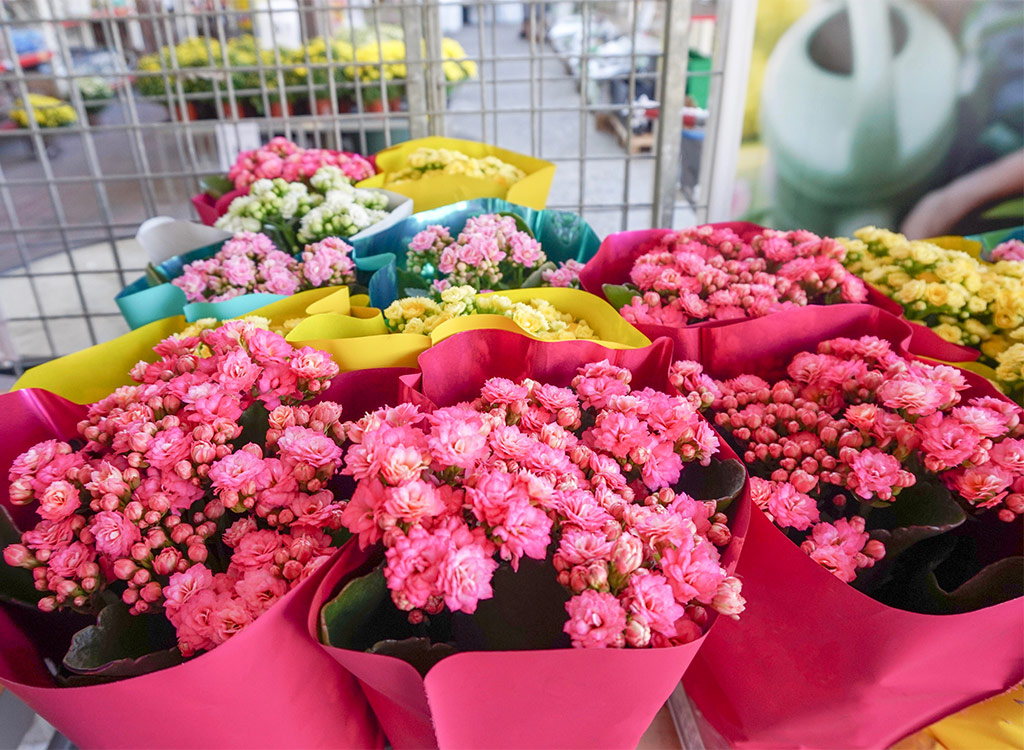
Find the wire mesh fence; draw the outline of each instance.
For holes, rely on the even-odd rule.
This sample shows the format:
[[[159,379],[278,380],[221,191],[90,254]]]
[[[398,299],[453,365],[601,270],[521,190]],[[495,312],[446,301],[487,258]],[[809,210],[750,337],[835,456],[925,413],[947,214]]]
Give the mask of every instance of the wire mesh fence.
[[[302,145],[373,153],[397,142],[430,134],[484,141],[552,161],[558,166],[548,207],[580,213],[601,236],[613,231],[724,218],[738,138],[728,110],[743,94],[753,0],[650,0],[565,2],[302,0],[7,0],[0,7],[0,110],[10,116],[0,133],[0,366],[15,370],[115,336],[127,330],[113,301],[114,294],[144,270],[145,256],[131,237],[140,223],[153,215],[192,218],[189,196],[200,192],[203,177],[224,173],[238,152],[282,134]]]

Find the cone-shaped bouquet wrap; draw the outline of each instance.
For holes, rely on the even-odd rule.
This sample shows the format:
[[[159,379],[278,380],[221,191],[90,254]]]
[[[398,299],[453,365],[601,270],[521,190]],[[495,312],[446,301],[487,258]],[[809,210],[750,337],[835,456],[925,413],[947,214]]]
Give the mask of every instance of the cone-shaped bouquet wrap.
[[[78,404],[86,404],[99,400],[120,386],[130,383],[129,371],[139,360],[152,361],[157,357],[152,348],[168,336],[179,334],[190,327],[191,322],[206,319],[223,320],[236,316],[253,316],[265,319],[271,328],[283,330],[286,323],[296,319],[328,313],[361,321],[371,320],[381,314],[365,306],[369,299],[364,295],[350,296],[348,287],[324,287],[285,297],[266,295],[275,298],[267,304],[236,313],[229,302],[189,306],[190,318],[178,315],[149,323],[111,340],[53,360],[29,369],[15,384],[13,389],[36,388],[48,390]],[[377,359],[367,361],[366,367],[386,366],[391,363]],[[385,331],[382,320],[379,326],[371,329],[375,334]]]
[[[371,237],[355,240],[353,256],[365,269],[378,268],[369,283],[370,295],[374,305],[383,309],[399,298],[426,294],[435,280],[450,278],[434,262],[412,271],[409,267],[411,245],[428,230],[440,226],[448,230],[447,242],[457,239],[472,219],[483,216],[512,217],[515,221],[515,228],[525,233],[538,243],[544,259],[530,259],[532,266],[520,275],[526,278],[502,278],[499,285],[470,283],[480,291],[547,286],[545,275],[568,262],[572,265],[586,263],[600,247],[600,241],[593,229],[578,215],[567,212],[537,209],[496,198],[479,198],[419,212]]]
[[[505,330],[539,340],[538,336],[520,326],[515,319],[497,314],[471,314],[457,317],[439,325],[429,333],[389,333],[381,312],[375,308],[357,308],[348,315],[328,312],[312,315],[298,324],[286,337],[295,346],[309,346],[329,352],[343,371],[374,367],[415,367],[419,356],[432,346],[458,333],[473,330]],[[650,345],[650,341],[620,316],[602,299],[577,289],[553,288],[537,288],[494,292],[514,302],[530,303],[539,300],[584,323],[592,330],[595,343],[613,349],[643,348]]]
[[[727,222],[706,225],[682,232],[693,233],[698,229],[707,231],[707,239],[688,243],[689,234],[673,244],[673,238],[682,236],[676,230],[656,229],[616,233],[606,237],[597,253],[580,273],[580,282],[583,289],[605,297],[618,310],[637,304],[644,294],[662,295],[662,301],[640,305],[630,318],[631,307],[625,313],[648,337],[668,336],[676,344],[676,358],[699,360],[700,331],[705,328],[729,325],[748,319],[756,306],[746,311],[734,302],[722,300],[700,288],[701,284],[687,285],[705,271],[705,263],[695,260],[698,254],[706,260],[719,253],[714,247],[727,243],[729,248],[750,244],[767,231],[765,227],[746,222]],[[819,266],[826,263],[836,285],[831,291],[795,292],[804,304],[836,303],[862,301],[899,316],[901,307],[866,284],[859,293],[861,282],[856,280],[844,287],[842,266],[827,254],[842,248],[835,242],[830,243],[828,252],[815,249],[824,246],[791,232],[779,244],[783,248],[774,258],[780,285],[792,283],[792,288],[813,286],[806,279],[807,274],[826,274]],[[660,250],[671,252],[673,246],[686,254],[652,259],[650,254]],[[685,302],[681,310],[666,302],[680,293]],[[673,278],[658,279],[650,274],[659,268],[663,275],[671,269]],[[781,300],[796,300],[781,286],[777,286]],[[754,255],[730,251],[730,258],[737,254],[741,261]],[[790,257],[789,248],[802,247],[800,256]],[[760,249],[760,257],[773,250]],[[637,266],[638,262],[647,266],[646,272]]]
[[[130,283],[114,299],[128,324],[133,329],[167,317],[183,315],[190,320],[205,317],[225,319],[242,315],[282,298],[297,288],[317,287],[333,274],[319,270],[307,274],[303,262],[304,248],[316,250],[321,243],[300,241],[293,226],[264,225],[258,229],[265,234],[270,248],[295,256],[295,267],[290,270],[291,278],[275,286],[271,276],[264,277],[260,256],[253,256],[252,268],[245,283],[249,289],[272,289],[284,292],[250,291],[225,299],[219,299],[239,285],[230,274],[213,295],[212,288],[201,291],[201,295],[187,294],[181,280],[189,265],[220,258],[229,240],[203,246],[150,265],[145,275]],[[386,200],[386,217],[344,240],[348,242],[383,231],[406,218],[412,213],[412,203],[408,198],[390,191],[380,191]],[[376,266],[365,267],[357,261],[351,280],[362,272],[368,281]],[[334,286],[340,283],[336,280],[325,282]]]
[[[306,622],[313,595],[330,566],[322,566],[272,604],[256,621],[218,647],[183,662],[176,650],[148,653],[133,625],[145,617],[100,618],[101,627],[90,626],[97,619],[68,611],[46,613],[17,599],[33,601],[42,595],[16,576],[29,572],[0,563],[0,684],[11,690],[80,748],[173,748],[382,747],[383,740],[378,723],[356,681],[308,637]],[[26,389],[0,396],[0,424],[6,437],[0,449],[4,474],[18,455],[39,441],[75,439],[77,422],[86,415],[86,409],[43,390]],[[398,373],[372,371],[338,376],[328,395],[355,413],[370,399],[388,398],[387,387],[394,393]],[[35,514],[33,506],[14,505],[5,488],[2,512],[21,529],[32,528]],[[72,643],[78,643],[76,659],[95,668],[75,673],[54,672]],[[17,534],[0,516],[0,539],[5,545],[17,540]]]
[[[613,635],[623,623],[606,611],[601,635],[588,643],[620,647],[571,649],[569,641],[585,637],[569,625],[568,608],[582,599],[614,596],[617,572],[604,579],[596,561],[588,583],[560,584],[560,555],[565,555],[565,537],[579,531],[563,518],[559,531],[563,540],[518,559],[518,571],[504,563],[493,572],[493,596],[482,596],[472,609],[444,608],[443,602],[427,600],[419,614],[399,609],[393,586],[397,568],[379,568],[383,559],[391,566],[394,548],[348,546],[322,581],[310,612],[308,627],[329,654],[358,678],[391,744],[396,748],[547,747],[571,748],[635,746],[693,658],[708,628],[718,627],[710,608],[700,610],[707,617],[682,646],[663,639],[656,648],[625,647],[634,637]],[[446,339],[419,357],[422,375],[403,379],[416,389],[405,394],[436,426],[453,413],[449,408],[529,377],[548,396],[569,386],[585,363],[607,360],[609,368],[624,368],[635,394],[645,387],[674,394],[667,379],[671,348],[667,340],[637,350],[611,350],[590,342],[539,342],[505,331],[470,331]],[[675,489],[698,498],[721,500],[732,537],[720,539],[722,576],[736,566],[750,512],[744,476],[725,445],[707,467],[687,462]],[[423,540],[423,533],[399,520],[400,528],[406,540]],[[475,473],[466,497],[486,491]],[[362,448],[378,422],[362,422]],[[494,425],[511,439],[520,428]],[[487,471],[480,456],[469,472]],[[634,574],[640,578],[664,581],[658,573]],[[471,524],[476,512],[465,507],[463,519]],[[452,519],[443,529],[461,528],[463,521]],[[447,532],[436,527],[428,533],[444,539]],[[547,481],[538,473],[536,491]],[[504,522],[509,529],[515,523],[509,514]],[[521,467],[535,460],[524,455]]]
[[[419,212],[458,202],[480,198],[499,198],[536,209],[544,209],[555,171],[554,163],[482,143],[445,137],[429,137],[408,141],[379,152],[374,159],[378,174],[358,184],[359,187],[383,187],[406,195],[414,200],[414,211]],[[522,176],[513,181],[503,176],[497,178],[477,176],[452,168],[439,172],[428,172],[423,178],[394,180],[410,166],[410,157],[424,150],[457,152],[472,159],[495,158],[519,171]]]
[[[884,747],[943,716],[1010,687],[1024,678],[1024,620],[1021,516],[996,517],[996,512],[955,499],[939,477],[925,472],[936,451],[934,432],[922,435],[922,452],[900,459],[890,486],[874,488],[876,498],[896,490],[892,501],[867,502],[849,479],[848,509],[866,517],[871,538],[856,563],[869,565],[840,580],[844,556],[820,557],[830,539],[816,532],[800,547],[793,530],[809,528],[793,516],[811,510],[798,501],[803,491],[825,493],[830,483],[792,492],[789,506],[756,494],[766,511],[755,508],[738,571],[749,602],[741,620],[718,623],[683,680],[688,694],[710,724],[734,747]],[[793,311],[703,331],[704,372],[720,382],[749,373],[782,387],[781,378],[808,378],[818,344],[840,338],[878,337],[850,350],[856,358],[884,350],[883,341],[902,358],[913,336],[911,324],[869,306],[839,305]],[[993,409],[1012,418],[1015,407],[986,381],[970,372],[961,372],[966,383],[955,418],[967,420]],[[764,458],[755,463],[744,434],[732,427],[730,439],[748,462],[753,492],[773,483],[764,481]],[[880,429],[894,390],[845,411],[852,425],[877,408],[873,429]],[[832,518],[839,533],[844,513],[818,499],[822,522]],[[888,466],[880,438],[860,453]],[[935,384],[960,377],[949,368],[930,372]],[[837,475],[821,469],[818,482],[838,483]],[[921,417],[922,429],[935,429],[935,417]],[[854,433],[842,438],[844,446],[858,445]],[[814,442],[816,433],[806,432],[794,439]],[[884,558],[870,546],[884,542]],[[850,476],[862,481],[857,461]],[[795,471],[784,487],[798,486]],[[719,400],[711,411],[729,408]],[[918,418],[903,411],[912,425]],[[965,435],[951,443],[955,451]],[[841,343],[826,350],[840,353]]]

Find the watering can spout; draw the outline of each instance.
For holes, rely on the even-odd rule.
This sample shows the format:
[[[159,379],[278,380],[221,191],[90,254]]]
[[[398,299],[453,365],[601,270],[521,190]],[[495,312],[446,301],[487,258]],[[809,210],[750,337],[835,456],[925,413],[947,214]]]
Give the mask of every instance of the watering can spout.
[[[852,118],[853,135],[852,140],[851,171],[879,172],[877,167],[897,162],[899,155],[899,142],[895,119],[895,98],[893,30],[891,26],[891,10],[889,0],[847,0],[847,11],[851,38],[852,60],[852,74],[857,105]]]

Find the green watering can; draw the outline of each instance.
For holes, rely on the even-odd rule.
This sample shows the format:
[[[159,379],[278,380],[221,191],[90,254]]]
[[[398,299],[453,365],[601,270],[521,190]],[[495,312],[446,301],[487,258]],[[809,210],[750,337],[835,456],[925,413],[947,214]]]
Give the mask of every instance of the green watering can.
[[[899,219],[927,190],[942,167],[954,135],[957,93],[958,51],[944,27],[928,11],[912,3],[883,0],[852,0],[818,4],[792,25],[774,49],[766,68],[760,109],[762,135],[773,157],[776,169],[775,226],[803,227],[827,235],[848,235],[865,224],[896,228]]]

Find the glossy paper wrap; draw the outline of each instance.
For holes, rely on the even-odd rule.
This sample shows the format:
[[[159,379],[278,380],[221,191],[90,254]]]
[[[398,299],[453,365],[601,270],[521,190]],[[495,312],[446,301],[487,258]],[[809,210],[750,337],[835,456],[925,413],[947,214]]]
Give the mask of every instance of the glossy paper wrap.
[[[818,566],[755,507],[737,575],[743,580],[747,608],[739,622],[726,620],[717,624],[684,680],[685,689],[711,725],[733,745],[744,747],[875,748],[888,746],[900,738],[956,710],[1004,690],[1024,678],[1024,601],[1017,599],[966,614],[926,615],[891,608],[866,596]],[[751,371],[768,378],[781,374],[793,355],[832,337],[872,335],[889,340],[905,353],[912,339],[912,325],[863,304],[790,310],[773,316],[706,331],[703,366],[712,377],[727,378]],[[967,395],[997,395],[989,382],[965,372],[972,387]]]
[[[284,597],[252,625],[214,650],[174,667],[112,683],[86,687],[56,687],[45,666],[38,645],[57,632],[66,629],[67,614],[43,614],[22,605],[0,604],[0,682],[81,748],[381,748],[381,731],[355,679],[326,655],[307,634],[306,621],[314,593],[330,567],[328,563]],[[86,409],[43,390],[29,389],[0,395],[0,428],[6,439],[0,443],[0,463],[4,475],[14,458],[40,440],[77,437],[76,424]],[[22,530],[35,522],[33,506],[12,506],[6,489],[0,495]],[[362,391],[372,384],[361,382],[344,383],[345,375],[335,381],[333,392]],[[59,660],[64,652],[59,648],[45,655]]]
[[[373,177],[358,183],[356,187],[383,187],[413,198],[416,213],[458,202],[480,198],[500,198],[539,210],[545,208],[555,169],[553,163],[479,142],[443,137],[428,137],[404,142],[376,154],[374,163],[379,173]],[[526,172],[526,177],[510,186],[504,186],[494,181],[460,175],[439,175],[418,180],[408,180],[393,184],[387,184],[388,174],[405,168],[410,154],[420,148],[444,149],[458,151],[472,158],[493,156]]]
[[[449,228],[453,237],[457,237],[469,218],[490,213],[513,213],[523,219],[540,243],[549,260],[558,263],[572,259],[585,263],[593,257],[601,243],[593,229],[578,215],[567,212],[535,209],[494,198],[484,198],[455,203],[431,210],[419,212],[375,235],[352,242],[355,258],[367,268],[376,265],[379,269],[369,281],[370,295],[374,305],[383,309],[396,299],[407,296],[399,287],[396,275],[396,267],[404,268],[408,246],[416,234],[432,225],[441,225]]]
[[[231,202],[237,197],[248,194],[248,190],[233,189],[216,199],[205,192],[191,197],[191,201],[203,225],[213,226],[219,218],[226,213]]]
[[[245,294],[220,302],[188,302],[183,290],[171,283],[154,284],[146,275],[132,282],[116,295],[115,301],[129,326],[134,329],[164,318],[181,315],[190,321],[205,317],[226,319],[243,315],[272,302],[282,299],[283,295],[264,293]],[[409,217],[412,212],[412,202],[405,197],[390,191],[383,191],[388,197],[389,217],[344,240],[350,243],[384,230]],[[187,264],[212,257],[223,246],[223,242],[204,246],[166,260],[155,267],[165,279],[174,279],[181,276]],[[372,271],[376,268],[364,268],[357,262],[357,269]]]
[[[308,346],[328,352],[343,370],[354,370],[366,367],[416,367],[419,355],[443,340],[458,333],[474,330],[504,330],[537,340],[522,329],[511,318],[495,314],[460,316],[442,324],[429,334],[389,333],[380,310],[376,308],[365,308],[348,315],[327,312],[309,316],[287,335],[287,340],[295,346]],[[546,300],[562,311],[583,319],[592,327],[600,345],[613,349],[639,348],[649,346],[651,342],[602,299],[577,289],[534,288],[499,292],[515,301],[526,301],[533,298]]]
[[[631,270],[637,258],[648,252],[665,236],[676,231],[668,229],[654,229],[611,234],[605,238],[596,254],[580,274],[581,288],[603,297],[603,286],[629,283]],[[677,359],[700,359],[701,330],[708,328],[736,325],[748,319],[733,320],[708,320],[680,327],[653,325],[637,325],[638,329],[652,339],[662,336],[670,337],[675,344]],[[945,343],[922,325],[921,340],[936,339],[933,343],[924,344],[934,349],[945,344],[947,356],[939,358],[951,361],[963,361],[977,359],[976,350]],[[868,304],[897,316],[902,315],[902,308],[895,302],[868,285]],[[728,222],[709,225],[716,227],[730,229],[745,240],[751,239],[766,229],[759,225],[747,222]]]
[[[358,678],[393,748],[634,748],[707,636],[689,644],[663,649],[565,649],[461,652],[440,661],[422,678],[411,665],[393,657],[323,646],[330,655]],[[634,385],[666,388],[672,347],[664,340],[640,350],[610,350],[588,342],[538,342],[504,331],[472,331],[446,340],[419,357],[423,376],[403,379],[419,391],[405,396],[427,404],[448,405],[477,396],[488,377],[531,378],[567,386],[581,364],[605,358],[634,372]],[[350,545],[332,565],[317,592],[309,617],[309,633],[317,637],[320,608],[351,578],[369,569],[371,553]],[[723,553],[723,564],[730,572],[735,568],[751,514],[748,488],[737,498],[730,526],[735,539]],[[721,457],[733,456],[726,447]]]
[[[184,316],[178,315],[150,323],[111,340],[31,368],[14,384],[13,389],[30,388],[47,389],[76,403],[85,404],[99,400],[120,386],[132,383],[129,371],[140,360],[153,361],[157,358],[152,349],[164,338],[182,331],[188,324]],[[303,292],[287,297],[274,297],[278,300],[243,313],[268,318],[273,328],[289,320],[328,312],[343,317],[351,317],[363,321],[380,313],[364,306],[369,301],[364,294],[350,297],[347,287],[327,287]],[[393,364],[379,353],[367,352],[365,367],[381,367]],[[197,317],[216,317],[232,311],[219,305],[212,308],[204,308]],[[372,328],[363,323],[363,328],[379,334],[384,324],[380,319],[380,327]]]

